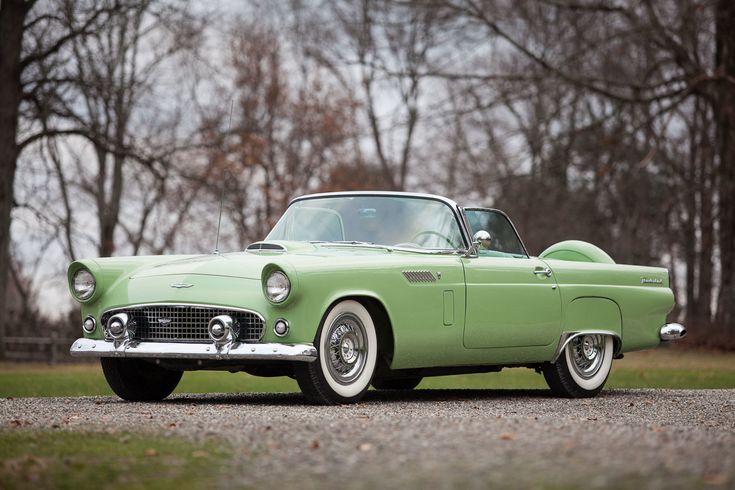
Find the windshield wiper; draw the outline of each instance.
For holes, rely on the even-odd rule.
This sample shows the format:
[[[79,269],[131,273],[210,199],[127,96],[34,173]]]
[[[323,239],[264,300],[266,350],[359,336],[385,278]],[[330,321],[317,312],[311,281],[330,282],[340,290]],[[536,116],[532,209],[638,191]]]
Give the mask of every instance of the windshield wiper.
[[[309,241],[309,243],[314,244],[337,244],[358,245],[375,245],[375,243],[371,242],[359,241],[337,240],[332,241],[321,240],[317,241]]]
[[[414,248],[385,245],[381,245],[369,242],[359,241],[309,241],[309,243],[314,244],[339,245],[353,245],[371,248],[388,250],[389,252],[400,251],[414,252],[419,253],[437,255],[447,255],[464,254],[466,251],[462,249],[457,250],[449,249],[432,249]]]

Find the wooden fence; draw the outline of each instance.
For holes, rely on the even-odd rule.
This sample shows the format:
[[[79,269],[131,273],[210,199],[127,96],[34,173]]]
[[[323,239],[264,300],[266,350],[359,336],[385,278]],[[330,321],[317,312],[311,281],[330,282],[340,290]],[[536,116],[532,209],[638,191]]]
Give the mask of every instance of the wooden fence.
[[[71,338],[52,336],[48,337],[6,337],[0,340],[3,345],[4,357],[4,361],[39,362],[43,362],[51,364],[55,364],[61,362],[66,362],[79,361],[69,356],[69,349],[76,338]]]

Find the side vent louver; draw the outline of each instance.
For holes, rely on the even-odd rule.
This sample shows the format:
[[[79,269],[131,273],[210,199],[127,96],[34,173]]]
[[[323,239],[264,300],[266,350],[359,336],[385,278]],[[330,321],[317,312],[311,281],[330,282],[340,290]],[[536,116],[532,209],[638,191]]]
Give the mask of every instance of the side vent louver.
[[[436,278],[434,274],[430,271],[424,270],[417,270],[415,271],[403,271],[402,273],[407,280],[412,283],[427,283],[436,282]]]
[[[277,243],[261,242],[257,242],[250,245],[245,249],[248,251],[255,252],[259,251],[278,252],[285,252],[288,250],[283,246]]]

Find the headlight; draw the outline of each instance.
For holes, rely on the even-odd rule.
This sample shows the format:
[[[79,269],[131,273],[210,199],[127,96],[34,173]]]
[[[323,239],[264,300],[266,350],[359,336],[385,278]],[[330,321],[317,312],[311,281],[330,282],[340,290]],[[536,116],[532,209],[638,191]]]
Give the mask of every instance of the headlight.
[[[278,303],[283,302],[288,296],[290,292],[290,282],[286,274],[280,271],[273,271],[268,277],[266,281],[266,295],[271,302]]]
[[[91,297],[94,293],[96,286],[96,282],[92,274],[87,269],[80,269],[73,275],[73,285],[74,295],[81,300],[85,300]]]

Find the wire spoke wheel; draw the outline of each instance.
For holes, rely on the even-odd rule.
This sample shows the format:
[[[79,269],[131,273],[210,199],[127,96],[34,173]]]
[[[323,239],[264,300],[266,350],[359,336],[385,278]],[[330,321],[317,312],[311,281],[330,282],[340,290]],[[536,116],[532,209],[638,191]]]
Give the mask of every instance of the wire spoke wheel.
[[[572,365],[573,370],[583,379],[590,379],[598,373],[602,365],[603,357],[605,346],[604,336],[600,335],[586,335],[575,338],[571,341],[567,348],[571,351]]]
[[[301,390],[310,402],[321,404],[344,404],[357,402],[364,396],[372,380],[376,365],[378,345],[375,325],[369,311],[360,302],[353,300],[343,300],[335,305],[328,311],[317,332],[315,342],[319,358],[313,362],[295,363],[294,374]]]
[[[573,337],[566,345],[563,351],[554,362],[545,363],[542,367],[542,371],[547,382],[553,393],[561,397],[579,398],[596,396],[602,389],[607,380],[611,369],[615,344],[612,336],[598,333],[582,334]]]
[[[326,337],[329,356],[328,368],[334,379],[341,384],[348,384],[354,381],[363,371],[367,354],[366,334],[364,326],[358,317],[350,313],[345,313],[338,317],[332,324]]]

